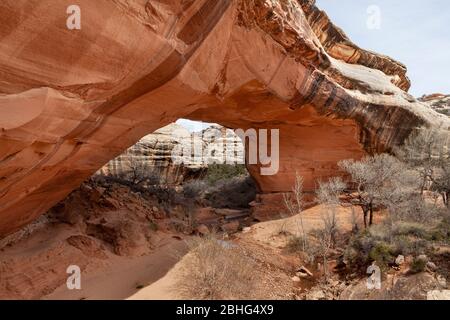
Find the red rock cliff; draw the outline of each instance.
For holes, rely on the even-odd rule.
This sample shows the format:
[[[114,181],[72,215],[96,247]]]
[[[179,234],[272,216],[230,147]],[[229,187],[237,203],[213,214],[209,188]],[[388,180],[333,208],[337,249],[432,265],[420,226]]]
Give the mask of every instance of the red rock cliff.
[[[280,128],[280,172],[273,176],[259,176],[257,166],[249,167],[263,193],[290,190],[295,170],[303,174],[308,188],[313,188],[316,180],[334,174],[337,161],[346,158],[357,158],[367,153],[384,151],[402,142],[416,127],[441,125],[448,128],[448,118],[432,112],[405,92],[409,86],[405,67],[390,58],[360,49],[345,36],[311,0],[95,0],[78,0],[81,11],[81,31],[66,28],[67,8],[73,0],[1,0],[0,8],[0,235],[4,235],[31,221],[58,201],[108,161],[149,133],[181,117],[218,123],[233,128]]]

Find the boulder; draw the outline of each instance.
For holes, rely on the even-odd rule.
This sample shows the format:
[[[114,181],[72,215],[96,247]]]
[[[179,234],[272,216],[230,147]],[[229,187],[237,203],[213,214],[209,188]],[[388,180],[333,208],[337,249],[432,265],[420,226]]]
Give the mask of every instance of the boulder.
[[[239,221],[235,220],[221,225],[221,229],[225,232],[229,234],[235,233],[239,231],[240,224]]]
[[[398,256],[395,260],[395,264],[398,266],[400,266],[404,264],[405,262],[405,257],[402,255],[398,255]]]
[[[429,260],[426,264],[427,271],[428,270],[432,272],[436,271],[437,269],[437,268],[436,264],[430,261]]]
[[[300,277],[304,277],[302,278],[309,277],[313,277],[313,273],[306,268],[307,267],[302,266],[301,267],[297,269],[297,273],[296,274]]]
[[[369,289],[367,286],[367,279],[363,279],[358,282],[347,287],[340,295],[339,299],[344,300],[427,300],[427,292],[434,290],[441,290],[441,286],[435,277],[428,273],[421,273],[413,275],[398,275],[382,281],[381,289]]]
[[[427,293],[427,300],[450,300],[450,290],[432,290]]]
[[[306,298],[306,300],[324,300],[326,299],[326,295],[324,291],[322,290],[316,289],[307,293]]]
[[[245,227],[242,229],[242,233],[245,233],[243,234],[251,232],[251,227]]]
[[[209,229],[206,225],[202,224],[198,226],[197,225],[196,232],[198,234],[204,236],[210,234],[210,230]]]

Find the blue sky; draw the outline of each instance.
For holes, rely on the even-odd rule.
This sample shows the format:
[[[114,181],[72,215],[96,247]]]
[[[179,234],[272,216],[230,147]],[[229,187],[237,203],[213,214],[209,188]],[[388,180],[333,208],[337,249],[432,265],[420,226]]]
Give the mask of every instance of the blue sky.
[[[361,47],[387,55],[405,64],[408,68],[408,75],[413,83],[409,92],[415,96],[437,92],[450,93],[450,0],[316,0],[316,4],[328,14],[333,22],[344,30],[351,40]],[[370,6],[378,6],[380,14],[380,29],[366,27],[369,15],[367,11]]]
[[[408,68],[408,75],[413,83],[409,93],[417,97],[426,94],[439,92],[449,94],[450,90],[450,0],[316,0],[318,7],[326,11],[334,23],[343,29],[350,38],[354,42],[360,47],[387,55],[405,64]],[[179,120],[178,123],[186,127],[191,131],[199,131],[209,125],[187,120]],[[379,11],[379,28],[368,28],[367,23],[369,17],[373,16],[374,11],[368,12],[375,5]]]

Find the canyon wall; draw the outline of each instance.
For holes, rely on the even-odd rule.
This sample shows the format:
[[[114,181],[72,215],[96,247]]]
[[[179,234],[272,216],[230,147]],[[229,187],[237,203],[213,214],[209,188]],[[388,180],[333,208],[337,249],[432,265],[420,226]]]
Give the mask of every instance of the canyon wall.
[[[144,136],[180,118],[215,122],[230,128],[280,128],[280,170],[276,176],[259,175],[259,165],[248,166],[262,193],[269,193],[290,190],[296,170],[305,176],[305,188],[312,190],[318,180],[336,174],[336,161],[347,158],[359,158],[368,153],[383,152],[401,143],[417,128],[435,126],[448,130],[450,119],[433,111],[406,93],[410,84],[404,66],[388,57],[360,49],[316,7],[313,0],[95,0],[77,0],[81,13],[81,30],[70,30],[66,24],[68,7],[73,4],[71,0],[2,0],[0,6],[0,235],[8,234],[42,214],[110,160],[116,157]]]
[[[239,137],[231,130],[218,125],[212,125],[199,132],[190,132],[182,126],[172,123],[144,137],[122,154],[109,162],[99,170],[97,174],[118,177],[140,175],[151,177],[155,184],[166,185],[179,185],[188,180],[199,179],[205,176],[209,164],[244,164],[244,147]]]
[[[195,144],[203,148],[205,144],[201,137],[194,136],[182,127],[175,124],[171,124],[167,126],[157,130],[153,133],[144,137],[122,154],[109,162],[99,170],[98,174],[109,176],[122,177],[137,175],[143,177],[150,177],[152,183],[164,185],[176,185],[181,183],[186,180],[200,178],[205,174],[207,166],[201,160],[197,161],[184,162],[183,159],[178,159],[173,151],[179,146]]]

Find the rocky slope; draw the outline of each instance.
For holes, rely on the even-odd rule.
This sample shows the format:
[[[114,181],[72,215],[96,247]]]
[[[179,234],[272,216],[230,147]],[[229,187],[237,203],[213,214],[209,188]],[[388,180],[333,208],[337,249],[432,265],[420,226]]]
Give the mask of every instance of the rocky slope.
[[[337,161],[346,158],[359,158],[367,153],[380,152],[402,143],[417,127],[440,126],[447,130],[450,122],[448,118],[430,110],[405,92],[409,86],[405,66],[388,57],[360,49],[316,7],[313,0],[194,0],[136,1],[120,0],[78,1],[82,14],[82,30],[69,30],[66,25],[68,1],[32,0],[25,2],[5,0],[0,3],[0,68],[2,75],[0,88],[0,235],[8,234],[34,219],[63,198],[106,163],[120,154],[144,136],[180,118],[218,123],[230,128],[280,129],[280,170],[275,176],[260,175],[261,162],[249,168],[261,191],[269,193],[290,190],[296,170],[305,177],[305,188],[313,189],[317,180],[335,173]]]
[[[177,202],[165,199],[171,191],[161,187],[158,193],[135,186],[131,187],[116,182],[108,178],[96,176],[83,184],[37,220],[0,240],[0,299],[123,299],[133,294],[141,287],[157,280],[165,274],[181,257],[187,251],[186,240],[196,234],[206,234],[213,231],[233,233],[252,223],[247,210],[205,207],[193,204],[187,213],[186,208],[190,199],[183,198],[179,193]],[[79,266],[82,273],[82,290],[68,290],[66,284],[68,275],[66,269],[72,265]],[[222,193],[232,194],[224,188]]]
[[[162,238],[171,237],[152,228],[164,217],[164,212],[155,199],[145,199],[123,186],[115,184],[102,184],[90,182],[84,184],[35,222],[17,232],[6,237],[0,241],[0,299],[38,299],[65,284],[68,276],[65,270],[71,265],[77,265],[83,273],[99,268],[105,268],[112,265],[118,267],[122,261],[150,254]]]

